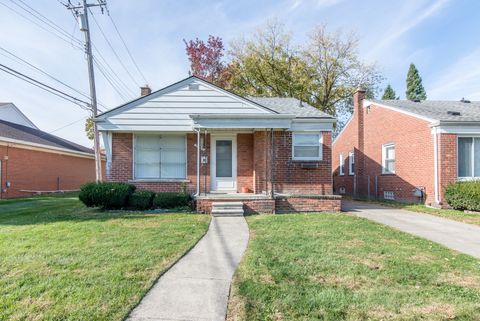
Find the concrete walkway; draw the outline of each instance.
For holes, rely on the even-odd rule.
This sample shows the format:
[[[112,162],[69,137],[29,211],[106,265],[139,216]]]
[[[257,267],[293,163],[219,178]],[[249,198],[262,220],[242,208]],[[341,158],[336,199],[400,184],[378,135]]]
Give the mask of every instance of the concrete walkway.
[[[230,285],[233,274],[247,246],[249,235],[248,225],[243,217],[213,217],[210,227],[207,233],[192,250],[168,271],[163,275],[141,302],[131,313],[127,320],[140,320],[144,321],[165,320],[206,320],[210,321],[219,320],[225,320]]]
[[[387,207],[363,202],[343,201],[342,210],[354,213],[360,217],[366,218],[379,223],[384,224],[405,232],[436,242],[454,250],[461,252],[480,258],[480,227],[431,215]]]

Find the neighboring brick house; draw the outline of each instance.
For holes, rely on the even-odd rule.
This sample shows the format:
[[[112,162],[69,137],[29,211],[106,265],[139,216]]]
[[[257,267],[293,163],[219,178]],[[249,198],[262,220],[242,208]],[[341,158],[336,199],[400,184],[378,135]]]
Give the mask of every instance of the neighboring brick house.
[[[95,120],[103,136],[107,155],[106,180],[134,183],[138,188],[159,191],[180,191],[185,188],[196,197],[198,211],[209,212],[214,202],[220,199],[224,202],[243,202],[246,212],[282,212],[299,210],[320,211],[339,210],[340,198],[332,195],[331,154],[331,135],[335,118],[293,98],[246,98],[234,94],[196,77],[190,77],[153,93],[146,87],[142,88],[142,97],[98,116]]]
[[[333,172],[335,193],[370,199],[388,199],[409,202],[420,202],[434,206],[445,206],[444,191],[447,185],[458,180],[468,180],[480,177],[480,102],[460,101],[427,101],[417,102],[401,100],[365,100],[363,91],[358,91],[354,96],[354,112],[351,118],[333,143]]]
[[[80,186],[86,182],[95,180],[95,167],[93,151],[80,145],[68,141],[40,130],[22,113],[12,103],[0,103],[0,198],[9,198],[30,196],[37,193],[74,190],[78,190]]]

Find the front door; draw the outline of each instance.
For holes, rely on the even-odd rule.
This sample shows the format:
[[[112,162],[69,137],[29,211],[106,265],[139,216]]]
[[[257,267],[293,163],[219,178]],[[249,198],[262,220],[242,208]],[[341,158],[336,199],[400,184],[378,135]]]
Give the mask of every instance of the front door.
[[[212,191],[236,192],[236,149],[236,141],[235,136],[212,136],[211,175],[211,187]]]

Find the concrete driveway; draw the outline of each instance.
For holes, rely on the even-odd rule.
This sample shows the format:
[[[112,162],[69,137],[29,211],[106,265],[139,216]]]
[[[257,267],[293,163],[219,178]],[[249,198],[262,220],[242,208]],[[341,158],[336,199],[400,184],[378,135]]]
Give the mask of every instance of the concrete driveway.
[[[454,250],[480,258],[480,227],[443,218],[431,215],[387,207],[363,202],[347,201],[343,201],[342,210],[350,212],[356,215],[397,229],[436,242]]]
[[[203,320],[207,321],[224,320],[226,315],[230,285],[233,274],[247,246],[249,235],[248,225],[243,217],[213,217],[208,232],[191,251],[169,270],[165,273],[131,313],[127,320],[163,321],[168,320]]]

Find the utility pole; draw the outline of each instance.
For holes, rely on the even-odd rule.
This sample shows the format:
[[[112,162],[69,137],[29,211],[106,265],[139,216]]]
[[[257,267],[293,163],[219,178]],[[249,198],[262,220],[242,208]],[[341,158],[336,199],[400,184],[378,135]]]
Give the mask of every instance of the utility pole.
[[[76,6],[71,4],[70,0],[65,6],[75,14],[79,21],[80,30],[85,34],[85,52],[87,57],[89,80],[92,117],[95,119],[97,115],[97,103],[95,82],[92,49],[88,17],[88,12],[90,7],[100,7],[102,14],[106,5],[106,0],[99,0],[98,3],[88,5],[87,0],[84,0]],[[93,120],[94,140],[95,164],[96,181],[98,182],[102,181],[102,169],[100,147],[99,134],[96,122]]]

